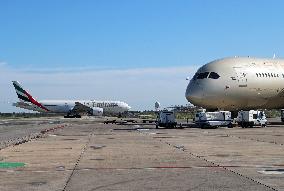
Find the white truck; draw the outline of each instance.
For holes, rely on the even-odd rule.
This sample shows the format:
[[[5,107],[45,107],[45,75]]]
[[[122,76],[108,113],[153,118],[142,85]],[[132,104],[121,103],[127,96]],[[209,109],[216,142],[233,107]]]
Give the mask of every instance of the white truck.
[[[215,128],[223,126],[228,126],[226,127],[232,128],[232,124],[231,113],[230,111],[222,111],[210,112],[206,112],[206,110],[203,110],[196,113],[194,121],[197,126],[203,128]]]
[[[265,127],[267,124],[267,120],[264,112],[262,111],[254,110],[251,110],[247,111],[239,111],[236,120],[237,124],[243,128],[252,127],[256,125],[260,125],[261,127]]]
[[[173,111],[163,110],[161,111],[160,111],[157,117],[156,126],[156,128],[161,127],[171,128],[175,128],[177,125],[176,118],[175,120],[175,115]]]

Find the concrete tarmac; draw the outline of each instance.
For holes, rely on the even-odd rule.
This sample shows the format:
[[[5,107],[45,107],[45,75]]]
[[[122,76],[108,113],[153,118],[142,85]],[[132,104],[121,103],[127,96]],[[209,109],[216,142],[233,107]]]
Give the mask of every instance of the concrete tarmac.
[[[30,190],[114,190],[284,190],[284,126],[278,125],[262,128],[242,129],[237,127],[230,129],[225,128],[213,129],[198,129],[194,128],[176,129],[155,129],[155,125],[125,125],[103,124],[101,120],[96,120],[92,118],[80,119],[67,119],[53,118],[55,119],[21,120],[8,121],[10,125],[0,123],[0,143],[5,144],[8,140],[12,143],[0,149],[0,190]],[[22,136],[30,138],[21,144],[14,144],[12,140],[18,139]],[[25,166],[15,167],[6,166],[2,164],[14,162],[23,163]],[[29,134],[39,134],[40,136],[33,137]]]

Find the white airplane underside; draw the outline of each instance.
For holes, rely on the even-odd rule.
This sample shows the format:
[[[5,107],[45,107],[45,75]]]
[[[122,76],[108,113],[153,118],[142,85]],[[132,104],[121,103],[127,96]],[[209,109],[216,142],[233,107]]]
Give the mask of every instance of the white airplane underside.
[[[196,73],[189,83],[185,95],[187,100],[194,105],[213,110],[222,109],[233,111],[235,110],[264,109],[277,109],[284,108],[284,60],[280,59],[265,59],[245,57],[235,57],[233,58],[227,58],[214,61],[207,64],[198,69]]]

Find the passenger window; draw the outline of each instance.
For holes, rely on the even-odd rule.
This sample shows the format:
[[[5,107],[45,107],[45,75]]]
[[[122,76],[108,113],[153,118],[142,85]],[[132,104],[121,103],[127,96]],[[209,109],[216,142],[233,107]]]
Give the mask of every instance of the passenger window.
[[[257,78],[258,77],[258,73],[256,73]]]
[[[264,77],[264,73],[262,73],[262,77]]]
[[[220,77],[217,73],[213,72],[212,71],[209,75],[209,78],[216,79],[218,79]]]
[[[261,77],[261,73],[259,73],[259,77]]]
[[[277,74],[277,77],[279,77],[279,74]]]
[[[269,73],[268,74],[269,79],[271,77]]]
[[[271,72],[271,77],[273,77],[273,74]]]
[[[265,73],[265,77],[267,77],[267,73]]]

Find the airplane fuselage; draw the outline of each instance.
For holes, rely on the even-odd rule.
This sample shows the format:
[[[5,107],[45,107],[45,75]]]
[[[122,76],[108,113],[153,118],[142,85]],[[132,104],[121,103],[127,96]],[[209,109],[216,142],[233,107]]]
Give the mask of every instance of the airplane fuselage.
[[[41,101],[37,101],[45,107],[48,111],[45,110],[40,108],[35,105],[22,102],[18,102],[14,104],[16,106],[25,109],[41,112],[62,113],[67,113],[74,108],[76,102],[79,102],[91,108],[96,107],[102,108],[105,114],[106,113],[114,113],[114,114],[118,113],[122,113],[129,110],[131,108],[125,102],[117,101],[97,101],[93,100],[89,101],[85,100],[45,100]]]
[[[228,110],[253,109],[271,109],[284,108],[284,59],[268,59],[244,57],[234,57],[232,58],[226,58],[214,61],[207,64],[198,69],[198,70],[187,86],[186,95],[187,100],[193,104],[208,109],[223,109]]]

